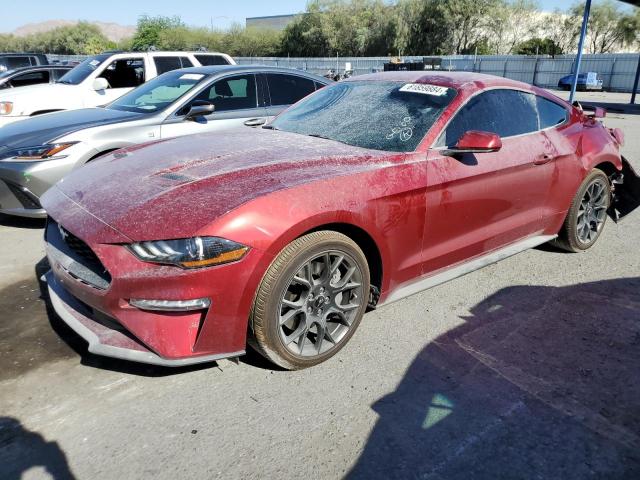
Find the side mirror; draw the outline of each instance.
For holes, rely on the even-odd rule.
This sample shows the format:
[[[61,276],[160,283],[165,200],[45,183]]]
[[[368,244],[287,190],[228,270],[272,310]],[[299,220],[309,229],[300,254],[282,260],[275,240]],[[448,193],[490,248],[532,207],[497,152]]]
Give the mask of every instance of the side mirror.
[[[106,89],[109,88],[109,83],[106,78],[99,77],[95,79],[94,80],[92,86],[93,90],[96,91],[101,91]]]
[[[185,116],[185,120],[192,119],[196,117],[209,115],[215,111],[215,107],[212,103],[204,101],[194,101],[189,110]]]
[[[467,153],[482,153],[495,152],[500,150],[502,146],[501,138],[497,134],[483,131],[475,131],[471,130],[464,133],[460,138],[455,146],[444,150],[444,155],[453,155]]]

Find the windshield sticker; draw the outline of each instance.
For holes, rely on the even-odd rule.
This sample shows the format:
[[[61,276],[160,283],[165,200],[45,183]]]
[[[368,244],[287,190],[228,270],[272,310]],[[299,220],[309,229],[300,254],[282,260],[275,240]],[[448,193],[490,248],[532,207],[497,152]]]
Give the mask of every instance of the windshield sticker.
[[[394,127],[390,133],[385,138],[391,141],[397,134],[400,141],[405,142],[411,139],[413,135],[413,126],[411,125],[412,117],[404,117],[399,127]]]
[[[428,95],[442,96],[446,94],[448,89],[445,87],[435,85],[425,84],[410,83],[403,86],[398,91],[405,92],[416,93]]]
[[[95,59],[90,62],[89,63],[90,66],[95,67],[100,64],[100,61]]]
[[[196,80],[196,81],[201,79],[205,76],[201,74],[184,74],[178,78],[181,80]]]

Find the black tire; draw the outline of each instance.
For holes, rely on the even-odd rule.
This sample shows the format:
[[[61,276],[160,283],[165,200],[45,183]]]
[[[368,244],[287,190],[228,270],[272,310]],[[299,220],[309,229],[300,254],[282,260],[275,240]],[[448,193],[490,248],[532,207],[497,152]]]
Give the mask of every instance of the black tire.
[[[586,250],[593,246],[599,237],[606,222],[606,213],[611,203],[611,186],[608,178],[604,172],[598,169],[593,169],[585,179],[580,186],[572,201],[564,223],[557,237],[553,243],[561,249],[571,252],[578,252]],[[604,195],[603,199],[605,208],[602,223],[597,225],[597,229],[593,235],[587,242],[580,238],[578,227],[581,205],[587,191],[596,181],[604,187]]]
[[[269,267],[263,278],[256,295],[250,317],[249,344],[271,362],[287,370],[297,370],[317,365],[336,354],[352,337],[366,311],[370,285],[370,272],[365,255],[355,242],[345,235],[332,231],[318,231],[306,235],[295,240],[282,250]],[[303,356],[302,349],[306,340],[302,341],[301,352],[297,354],[287,347],[282,337],[282,329],[280,322],[283,306],[283,299],[290,290],[294,277],[308,265],[313,265],[314,260],[328,253],[332,255],[345,255],[349,262],[357,266],[361,286],[359,291],[363,294],[359,300],[359,307],[353,309],[352,320],[338,342],[332,343],[328,350],[313,356]],[[307,306],[310,301],[304,292],[296,302],[302,302]],[[306,323],[312,314],[306,315],[303,307],[302,313]],[[349,304],[356,295],[350,291],[349,296]],[[330,308],[327,303],[326,316],[328,319]],[[303,320],[298,321],[304,330]],[[315,340],[316,345],[320,335],[316,335]],[[333,278],[329,272],[326,278]],[[339,298],[335,295],[334,302]],[[309,288],[310,291],[318,286]],[[305,340],[308,334],[304,333]]]

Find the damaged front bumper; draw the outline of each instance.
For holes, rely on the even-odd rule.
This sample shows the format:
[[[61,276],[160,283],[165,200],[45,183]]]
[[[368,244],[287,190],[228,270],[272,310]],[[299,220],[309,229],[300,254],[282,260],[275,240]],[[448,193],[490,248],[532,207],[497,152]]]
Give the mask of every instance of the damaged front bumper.
[[[622,156],[622,171],[614,176],[612,180],[613,200],[609,214],[616,223],[625,217],[640,205],[640,177],[626,159]]]

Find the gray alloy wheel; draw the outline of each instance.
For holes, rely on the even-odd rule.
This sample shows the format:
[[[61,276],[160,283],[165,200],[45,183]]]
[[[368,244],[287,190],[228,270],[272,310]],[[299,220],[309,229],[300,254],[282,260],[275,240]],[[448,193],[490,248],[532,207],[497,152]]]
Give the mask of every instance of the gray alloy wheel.
[[[556,246],[571,252],[577,252],[585,250],[593,246],[600,235],[606,222],[607,214],[611,201],[611,187],[608,178],[604,172],[594,168],[584,180],[573,199],[563,226],[554,242]]]
[[[607,210],[609,207],[609,194],[608,181],[600,177],[596,177],[588,184],[580,204],[576,221],[576,231],[578,239],[584,244],[590,244],[599,234],[606,220]]]
[[[366,298],[363,294],[362,272],[356,261],[343,251],[327,250],[311,257],[291,279],[280,300],[279,328],[280,338],[287,349],[297,356],[315,356],[326,352],[341,342],[352,325],[359,309]]]
[[[265,274],[258,290],[251,314],[250,344],[272,362],[286,369],[298,369],[316,365],[336,354],[348,341],[354,333],[367,307],[369,287],[369,270],[365,255],[354,241],[345,235],[331,231],[320,231],[308,234],[293,241],[275,258]]]

